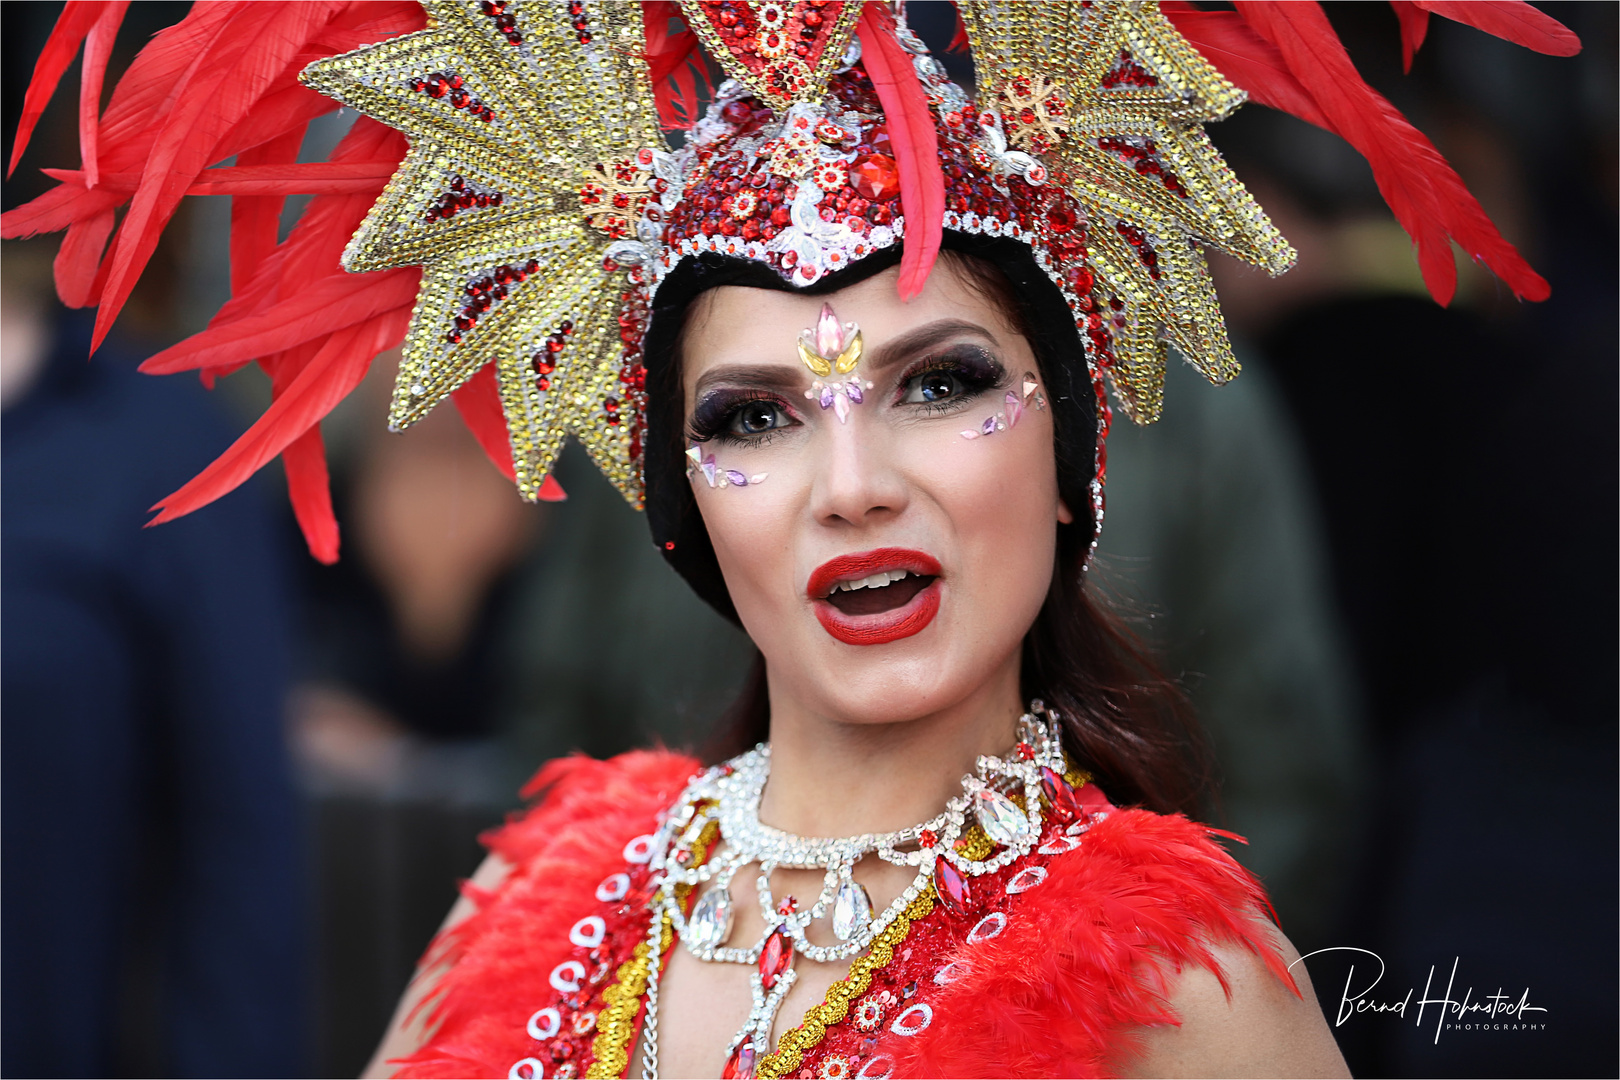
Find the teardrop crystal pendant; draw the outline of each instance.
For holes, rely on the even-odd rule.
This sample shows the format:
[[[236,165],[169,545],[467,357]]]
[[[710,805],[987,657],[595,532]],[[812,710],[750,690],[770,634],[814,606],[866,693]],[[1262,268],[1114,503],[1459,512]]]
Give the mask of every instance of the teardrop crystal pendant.
[[[687,937],[691,946],[702,949],[716,948],[724,944],[731,934],[734,918],[734,907],[728,889],[717,884],[706,891],[699,899],[687,921]]]
[[[835,935],[842,941],[851,941],[866,930],[871,921],[872,905],[868,892],[863,885],[852,880],[845,880],[838,891],[834,908],[832,924]]]
[[[973,803],[974,812],[983,830],[993,843],[1002,846],[1009,846],[1027,837],[1030,832],[1029,821],[1023,812],[1007,797],[987,786],[974,792]]]
[[[761,975],[763,988],[767,991],[771,990],[784,973],[791,968],[793,957],[793,943],[783,928],[779,925],[767,938],[762,948],[758,969]]]
[[[722,1080],[755,1080],[757,1056],[751,1040],[746,1040],[736,1048],[724,1067],[722,1073]]]

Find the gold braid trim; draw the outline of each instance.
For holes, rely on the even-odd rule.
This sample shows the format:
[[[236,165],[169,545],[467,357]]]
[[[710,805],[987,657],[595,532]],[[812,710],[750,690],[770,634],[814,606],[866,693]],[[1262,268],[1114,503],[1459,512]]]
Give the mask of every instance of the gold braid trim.
[[[891,962],[898,947],[908,935],[912,924],[930,914],[935,907],[934,892],[931,886],[906,907],[874,941],[869,951],[854,961],[847,976],[829,988],[824,1001],[807,1012],[801,1024],[782,1036],[775,1051],[759,1059],[756,1065],[756,1076],[763,1080],[777,1080],[799,1068],[805,1057],[821,1043],[828,1028],[846,1017],[853,1002],[869,989],[875,975]]]
[[[632,958],[618,967],[613,984],[604,989],[601,996],[603,1006],[598,1015],[597,1034],[592,1043],[593,1062],[586,1068],[585,1077],[589,1080],[608,1080],[626,1076],[629,1064],[630,1044],[636,1033],[635,1020],[647,988],[651,959],[649,944],[644,941],[635,947]],[[693,844],[695,866],[703,863],[719,832],[718,822],[711,821],[706,824]],[[669,949],[674,939],[672,919],[666,914],[662,920],[660,942],[660,956]],[[690,886],[676,885],[677,901],[684,903],[691,890]]]
[[[585,1072],[585,1077],[606,1080],[625,1076],[629,1063],[629,1044],[635,1033],[635,1018],[647,988],[651,956],[649,944],[644,941],[636,946],[631,959],[620,965],[616,973],[616,981],[602,992],[603,1007],[598,1015],[597,1034],[592,1043],[593,1061]],[[661,951],[667,949],[673,940],[672,922],[666,914],[661,927]]]

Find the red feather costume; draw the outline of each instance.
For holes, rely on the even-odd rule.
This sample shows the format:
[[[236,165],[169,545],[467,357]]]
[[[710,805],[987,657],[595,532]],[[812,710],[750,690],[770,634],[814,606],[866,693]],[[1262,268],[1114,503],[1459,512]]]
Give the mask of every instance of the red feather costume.
[[[973,879],[975,901],[967,915],[955,918],[941,906],[913,924],[893,960],[788,1075],[1003,1076],[1106,1076],[1128,1052],[1132,1028],[1178,1021],[1165,1002],[1167,978],[1189,964],[1220,972],[1209,947],[1217,942],[1248,948],[1291,988],[1293,981],[1259,928],[1269,909],[1261,885],[1211,839],[1216,831],[1179,817],[1112,808],[1090,784],[1079,789],[1090,827],[1050,825],[1038,852],[994,875]],[[398,1066],[403,1077],[502,1076],[528,1060],[549,1076],[586,1075],[599,1033],[595,1025],[614,972],[645,936],[644,867],[632,842],[654,831],[660,814],[699,767],[695,760],[665,752],[635,752],[604,762],[577,757],[547,764],[526,789],[542,797],[535,809],[487,837],[488,846],[516,868],[494,892],[466,889],[478,912],[432,944],[423,970],[444,973],[426,1007],[434,1035]],[[574,944],[570,932],[591,915],[604,919],[607,934],[599,946]],[[628,879],[627,891],[615,897],[618,874]]]

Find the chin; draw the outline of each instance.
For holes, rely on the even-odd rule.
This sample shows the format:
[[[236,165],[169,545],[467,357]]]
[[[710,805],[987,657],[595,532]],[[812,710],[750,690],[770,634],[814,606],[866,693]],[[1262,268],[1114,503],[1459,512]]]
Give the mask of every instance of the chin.
[[[1007,655],[1017,656],[1025,628],[1013,625],[969,631],[971,620],[950,618],[948,595],[939,616],[919,632],[881,644],[849,644],[825,628],[821,617],[783,616],[774,626],[779,629],[791,619],[794,632],[752,635],[766,658],[773,691],[803,705],[808,711],[853,724],[903,723],[941,712],[965,701],[983,690],[1005,663]]]

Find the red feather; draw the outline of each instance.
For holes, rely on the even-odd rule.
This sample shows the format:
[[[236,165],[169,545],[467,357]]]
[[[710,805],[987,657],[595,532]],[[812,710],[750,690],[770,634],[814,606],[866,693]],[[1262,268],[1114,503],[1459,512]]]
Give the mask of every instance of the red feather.
[[[187,514],[229,493],[325,417],[363,379],[374,356],[402,341],[411,311],[406,307],[333,333],[310,362],[299,371],[261,417],[230,448],[187,484],[152,507],[159,512],[150,524],[157,524]],[[324,540],[320,530],[305,534],[317,554]]]
[[[913,66],[910,54],[898,43],[892,14],[881,0],[867,0],[856,28],[861,44],[863,63],[884,110],[897,165],[906,232],[898,292],[905,301],[919,295],[935,262],[942,238],[945,188],[938,148],[938,133],[928,99]]]
[[[240,291],[263,261],[276,248],[281,214],[285,200],[282,194],[233,194],[231,210],[230,253],[231,284],[233,293]],[[306,126],[296,126],[271,139],[237,155],[237,168],[261,166],[282,166],[295,162],[305,134]],[[193,183],[187,194],[196,194],[199,184]],[[209,177],[206,170],[201,177]]]
[[[707,68],[704,64],[698,38],[686,25],[678,4],[672,0],[650,0],[643,5],[645,57],[661,125],[667,130],[681,130],[692,127],[698,116],[697,76],[701,76],[706,90],[712,90]],[[672,19],[679,21],[682,28],[673,34],[668,30]]]
[[[72,63],[83,41],[102,16],[104,5],[94,0],[70,0],[64,6],[43,49],[26,92],[13,150],[6,176],[12,175],[28,145],[33,131],[50,100],[62,75]]]
[[[458,389],[452,392],[452,399],[463,420],[497,468],[510,480],[516,481],[509,433],[500,397],[495,365],[491,363],[480,369]],[[563,501],[567,496],[554,477],[547,475],[537,496],[541,501]]]
[[[1417,246],[1418,263],[1430,292],[1440,304],[1449,304],[1455,289],[1455,264],[1450,244],[1453,239],[1472,257],[1490,267],[1520,298],[1542,300],[1549,294],[1549,286],[1500,235],[1471,194],[1427,138],[1410,125],[1392,105],[1362,80],[1317,2],[1278,3],[1271,0],[1238,0],[1237,9],[1253,30],[1276,48],[1286,67],[1313,100],[1327,128],[1342,136],[1368,159],[1382,195]]]
[[[248,433],[197,478],[159,504],[158,521],[176,517],[228,492],[277,453],[284,453],[294,510],[317,559],[336,558],[338,539],[317,423],[361,377],[376,354],[401,342],[416,295],[419,268],[349,276],[338,265],[343,246],[382,191],[407,148],[400,133],[362,117],[326,163],[296,164],[301,134],[310,120],[339,106],[296,82],[300,69],[317,59],[422,28],[426,17],[418,4],[403,1],[270,4],[236,1],[195,5],[182,22],[157,34],[130,65],[84,145],[85,163],[77,170],[49,170],[58,187],[0,218],[0,234],[10,237],[69,229],[56,263],[59,290],[70,303],[102,300],[97,336],[104,334],[184,194],[234,194],[232,298],[203,333],[148,362],[165,370],[199,369],[206,383],[255,359],[272,375],[273,405]],[[81,116],[95,116],[104,52],[123,4],[72,3],[59,20],[27,95],[17,155],[81,42],[89,36]],[[315,194],[287,241],[275,243],[281,200],[294,192]],[[120,204],[132,204],[106,258],[100,258]],[[234,167],[204,168],[235,156]]]
[[[1309,93],[1292,74],[1275,46],[1258,35],[1238,14],[1228,11],[1203,11],[1182,0],[1171,0],[1161,5],[1161,9],[1178,31],[1228,80],[1245,91],[1255,103],[1286,112],[1330,131],[1334,130]]]
[[[213,160],[219,140],[244,116],[274,78],[282,73],[317,19],[329,13],[325,4],[301,3],[288,5],[248,4],[199,52],[186,74],[144,166],[142,183],[135,193],[108,258],[112,267],[98,309],[92,344],[94,350],[106,336],[192,179]]]
[[[1414,6],[1462,23],[1538,52],[1556,56],[1573,56],[1582,49],[1579,37],[1561,23],[1521,0],[1469,0],[1465,2],[1447,2],[1443,0],[1413,0]]]
[[[116,214],[114,209],[109,208],[96,216],[76,221],[69,227],[54,261],[54,276],[59,297],[67,307],[82,308],[95,303],[97,295],[96,283],[101,257],[114,227]]]
[[[1403,69],[1406,73],[1410,73],[1415,54],[1424,42],[1429,24],[1429,12],[1423,7],[1411,0],[1389,0],[1399,21],[1402,41]]]
[[[213,325],[181,343],[157,353],[142,364],[140,370],[150,374],[170,374],[189,369],[222,366],[275,353],[401,308],[408,309],[415,300],[420,278],[420,267],[408,267],[362,275],[332,274],[289,292],[285,299],[254,314]]]
[[[481,368],[459,388],[452,392],[452,399],[463,420],[497,468],[510,480],[516,480],[509,433],[501,403],[494,362]]]
[[[116,36],[128,5],[128,0],[112,0],[104,5],[104,10],[87,36],[81,74],[79,117],[81,156],[86,175],[86,186],[94,188],[98,181],[98,117],[105,72]]]
[[[971,44],[969,36],[959,8],[957,8],[955,14],[955,29],[951,40],[947,47],[947,51],[964,55],[970,52]]]
[[[330,565],[339,559],[340,533],[333,509],[321,428],[317,424],[286,446],[281,454],[287,479],[289,499],[312,556],[322,563]]]

